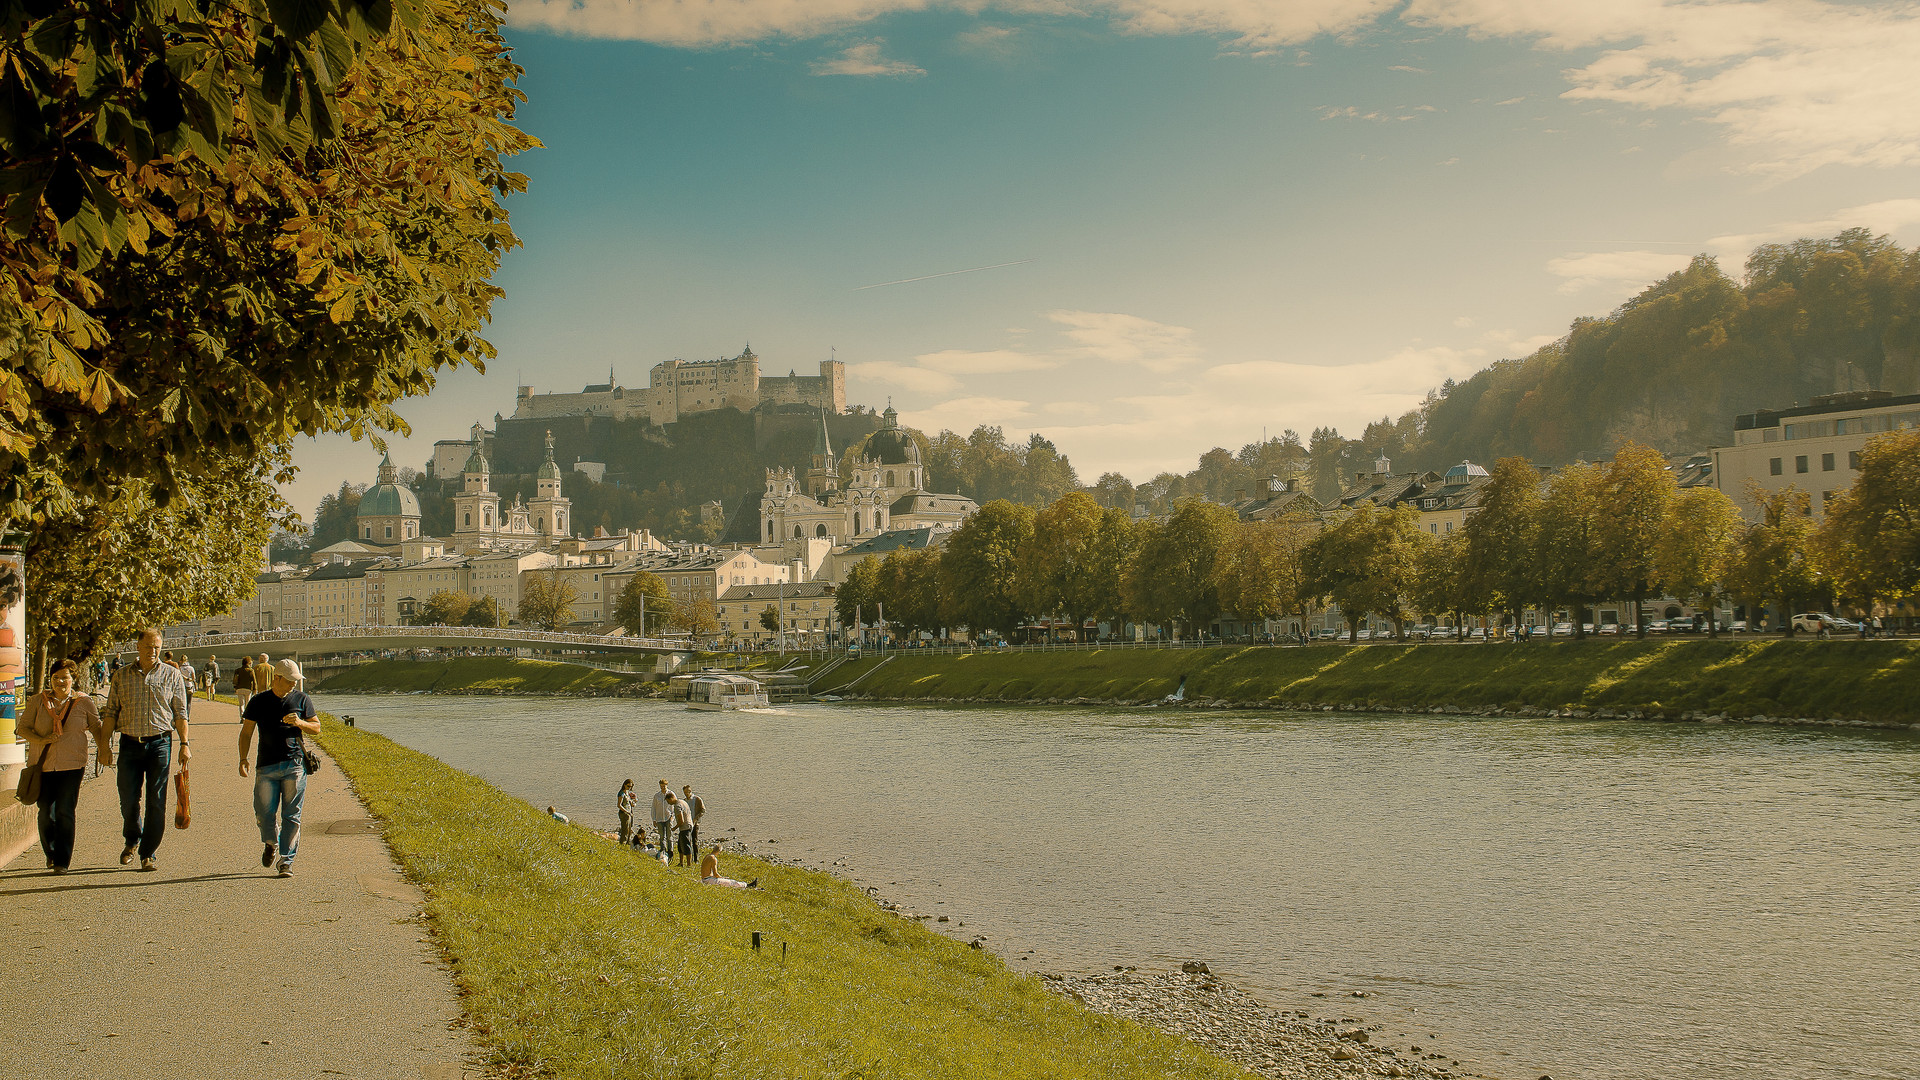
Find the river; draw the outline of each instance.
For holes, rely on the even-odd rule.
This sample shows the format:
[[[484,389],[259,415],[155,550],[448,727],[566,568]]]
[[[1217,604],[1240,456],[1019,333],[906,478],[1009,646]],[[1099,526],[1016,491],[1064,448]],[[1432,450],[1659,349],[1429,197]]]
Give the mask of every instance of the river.
[[[585,823],[612,828],[614,791],[626,776],[649,794],[661,778],[693,784],[711,808],[702,837],[733,834],[783,856],[816,861],[915,910],[948,915],[1023,969],[1089,971],[1199,959],[1278,1006],[1387,1023],[1387,1043],[1438,1048],[1476,1072],[1511,1078],[1920,1078],[1920,737],[1904,732],[1705,725],[1148,709],[817,704],[766,712],[695,713],[661,701],[323,696],[322,706]]]

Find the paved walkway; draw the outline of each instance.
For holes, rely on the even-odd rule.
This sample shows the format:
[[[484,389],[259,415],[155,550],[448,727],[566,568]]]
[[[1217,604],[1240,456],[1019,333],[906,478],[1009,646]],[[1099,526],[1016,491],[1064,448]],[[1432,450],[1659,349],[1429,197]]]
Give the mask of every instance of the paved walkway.
[[[349,785],[331,759],[309,781],[295,878],[281,880],[259,865],[260,844],[251,809],[252,781],[236,774],[238,720],[232,704],[195,702],[191,827],[183,832],[169,825],[154,874],[122,866],[118,801],[111,771],[82,785],[72,874],[53,876],[37,844],[0,872],[0,928],[8,944],[0,989],[10,1074],[47,1077],[334,1077],[450,1080],[481,1073],[466,1063],[474,1044],[449,1022],[461,1014],[452,980],[416,917],[421,894],[403,880]]]

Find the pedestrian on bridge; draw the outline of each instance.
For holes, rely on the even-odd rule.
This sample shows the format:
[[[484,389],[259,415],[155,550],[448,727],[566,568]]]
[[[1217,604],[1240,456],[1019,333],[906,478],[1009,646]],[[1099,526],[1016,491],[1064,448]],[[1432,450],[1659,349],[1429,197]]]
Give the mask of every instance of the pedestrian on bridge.
[[[162,632],[155,626],[140,630],[136,642],[139,660],[116,671],[102,713],[105,733],[119,732],[117,786],[121,804],[125,845],[120,861],[126,866],[138,852],[142,871],[157,870],[156,853],[165,834],[167,786],[171,769],[173,737],[178,734],[183,768],[190,759],[188,701],[190,692],[180,670],[161,661]],[[101,740],[98,758],[102,767],[112,765],[112,742]]]

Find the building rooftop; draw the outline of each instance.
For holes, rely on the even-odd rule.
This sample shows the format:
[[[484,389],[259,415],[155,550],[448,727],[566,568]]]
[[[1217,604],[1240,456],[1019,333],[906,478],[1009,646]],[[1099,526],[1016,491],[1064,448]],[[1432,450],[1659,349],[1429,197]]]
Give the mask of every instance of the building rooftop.
[[[1878,390],[1866,390],[1815,396],[1809,405],[1792,407],[1782,410],[1759,410],[1754,413],[1737,416],[1734,423],[1735,430],[1776,427],[1781,419],[1859,410],[1920,404],[1920,395],[1897,396],[1888,391]]]

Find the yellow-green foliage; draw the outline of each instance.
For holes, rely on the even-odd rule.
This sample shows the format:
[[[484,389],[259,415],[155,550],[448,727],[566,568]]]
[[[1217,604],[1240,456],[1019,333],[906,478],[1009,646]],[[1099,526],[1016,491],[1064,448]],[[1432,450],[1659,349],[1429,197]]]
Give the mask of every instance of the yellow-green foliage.
[[[841,666],[825,680],[860,695],[904,699],[939,697],[1026,700],[1081,697],[1149,701],[1171,694],[1184,674],[1187,696],[1249,702],[1306,702],[1411,707],[1595,707],[1920,723],[1920,642],[1747,639],[1597,640],[1505,645],[1234,647],[1176,650],[1066,650],[1055,652],[896,653],[882,669],[876,656]]]
[[[563,692],[608,691],[643,679],[639,676],[573,664],[506,657],[469,657],[438,661],[381,661],[352,667],[320,683],[315,689],[334,692],[371,691],[430,691],[446,693],[474,690],[497,690],[531,692]]]
[[[499,1059],[559,1077],[752,1078],[1242,1078],[1248,1075],[1179,1040],[1131,1022],[1096,1014],[1009,970],[1000,960],[886,912],[858,890],[827,875],[767,865],[741,856],[723,856],[723,873],[760,879],[764,893],[702,886],[687,869],[668,871],[580,827],[564,825],[472,776],[373,734],[327,720],[323,740],[374,814],[383,819],[391,848],[429,895],[428,913],[457,974],[475,1030]],[[748,947],[752,930],[764,931],[767,944],[758,955]]]

